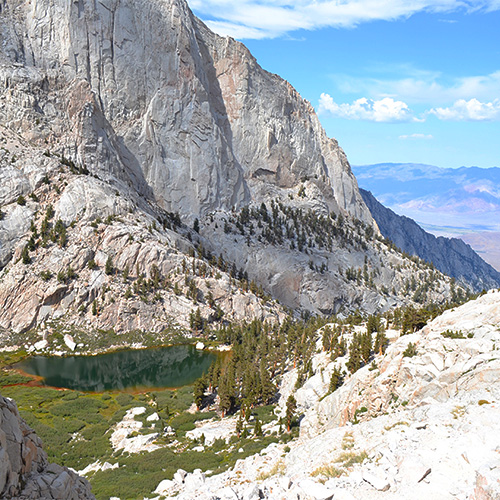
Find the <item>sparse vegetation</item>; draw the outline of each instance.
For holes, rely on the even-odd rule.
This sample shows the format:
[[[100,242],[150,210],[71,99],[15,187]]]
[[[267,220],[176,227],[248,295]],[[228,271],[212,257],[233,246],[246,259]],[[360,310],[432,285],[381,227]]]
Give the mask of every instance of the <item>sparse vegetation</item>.
[[[466,412],[466,411],[465,407],[458,405],[452,410],[451,414],[452,413],[454,419],[457,419],[464,416]]]
[[[464,339],[466,338],[462,331],[461,330],[457,331],[453,331],[448,329],[444,332],[441,333],[442,336],[446,338],[457,339]]]
[[[403,353],[403,356],[406,357],[413,357],[417,355],[417,351],[416,347],[412,342],[408,343],[407,347]]]
[[[347,472],[347,470],[355,464],[362,464],[368,457],[367,453],[364,451],[357,453],[353,451],[343,451],[332,463],[323,465],[314,470],[311,475],[314,477],[318,477],[324,480],[331,478],[336,478],[341,476]]]
[[[263,481],[271,477],[273,477],[279,475],[284,475],[286,468],[284,463],[281,459],[279,461],[275,463],[269,471],[258,474],[257,479],[259,481]]]

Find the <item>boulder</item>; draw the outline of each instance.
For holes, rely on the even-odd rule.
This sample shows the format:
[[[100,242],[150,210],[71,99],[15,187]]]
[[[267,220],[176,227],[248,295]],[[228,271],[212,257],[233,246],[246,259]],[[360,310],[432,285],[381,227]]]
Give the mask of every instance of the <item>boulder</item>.
[[[76,347],[76,343],[74,341],[72,336],[68,334],[65,334],[64,337],[64,341],[67,347],[72,351],[74,351]]]
[[[172,493],[178,488],[178,484],[176,481],[170,480],[164,480],[159,483],[159,484],[155,490],[154,493],[159,495],[166,496],[170,495],[170,493]]]
[[[42,447],[41,442],[34,432],[20,417],[16,406],[12,401],[0,396],[0,498],[21,498],[27,500],[43,499],[48,500],[95,500],[89,483],[69,469],[48,462],[47,456]]]
[[[307,479],[300,481],[299,486],[309,498],[316,500],[330,500],[333,498],[335,491],[331,490],[324,485],[310,479]]]
[[[258,500],[261,498],[260,493],[261,493],[258,485],[254,483],[249,485],[248,486],[244,491],[243,495],[242,500]]]
[[[187,475],[187,472],[182,469],[178,469],[178,471],[174,474],[173,479],[179,484],[183,484],[185,479]]]
[[[363,472],[363,480],[365,481],[378,491],[386,491],[390,489],[390,484],[387,480],[374,475],[368,472]]]

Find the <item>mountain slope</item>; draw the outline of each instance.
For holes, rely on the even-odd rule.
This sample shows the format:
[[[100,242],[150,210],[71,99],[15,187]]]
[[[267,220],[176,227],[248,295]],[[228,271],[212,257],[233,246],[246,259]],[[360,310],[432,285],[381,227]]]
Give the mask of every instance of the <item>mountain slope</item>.
[[[255,318],[277,320],[284,310],[270,300],[268,293],[293,311],[326,314],[362,310],[373,312],[418,300],[444,302],[450,298],[450,280],[421,262],[409,260],[383,243],[344,154],[335,140],[327,138],[312,107],[284,80],[261,69],[243,44],[213,34],[193,16],[184,0],[67,1],[45,0],[30,3],[14,0],[2,3],[0,30],[0,63],[2,148],[0,152],[0,265],[5,267],[0,277],[0,328],[23,332],[55,320],[69,322],[77,328],[114,331],[148,330],[158,334],[172,324],[185,328],[197,308],[208,323]],[[418,276],[423,291],[409,290],[410,276]]]
[[[487,262],[497,270],[500,270],[500,233],[496,232],[491,232],[468,233],[459,235],[459,237],[468,244]]]
[[[292,369],[284,374],[280,390],[281,417],[285,414],[289,394],[294,393],[300,415],[300,438],[287,443],[273,443],[260,453],[238,461],[232,469],[220,474],[203,475],[198,472],[160,483],[157,493],[161,491],[169,498],[208,500],[212,498],[295,498],[299,500],[322,499],[431,499],[467,498],[477,500],[497,500],[500,494],[500,472],[497,441],[491,438],[500,432],[500,355],[497,349],[500,314],[500,292],[492,291],[459,307],[446,311],[417,332],[405,336],[393,328],[386,331],[391,340],[384,354],[378,353],[363,367],[351,375],[345,372],[350,353],[337,357],[338,344],[325,349],[324,336],[335,329],[345,343],[368,330],[366,325],[343,328],[335,324],[327,325],[316,332],[317,348],[310,364],[310,373],[301,388],[295,389],[299,369]],[[330,382],[336,368],[344,372],[344,382],[332,392]],[[223,435],[229,437],[233,430]]]
[[[500,273],[484,261],[473,251],[471,247],[461,240],[453,238],[436,237],[424,230],[412,220],[406,217],[398,215],[378,202],[376,198],[367,190],[359,189],[377,224],[382,234],[393,242],[404,251],[433,263],[435,267],[442,272],[463,282],[471,284],[477,291],[493,288],[500,286]]]

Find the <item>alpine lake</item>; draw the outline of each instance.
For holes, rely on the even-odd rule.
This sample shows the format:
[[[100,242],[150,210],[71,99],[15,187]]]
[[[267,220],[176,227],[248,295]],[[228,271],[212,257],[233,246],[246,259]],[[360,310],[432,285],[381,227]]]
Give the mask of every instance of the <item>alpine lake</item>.
[[[30,357],[17,364],[15,368],[28,374],[40,377],[43,385],[80,391],[93,392],[133,390],[149,390],[153,388],[177,388],[191,384],[205,373],[216,358],[216,354],[203,350],[197,350],[193,345],[175,345],[173,346],[134,350],[122,350],[105,354],[89,356],[76,356],[56,357],[36,356]]]

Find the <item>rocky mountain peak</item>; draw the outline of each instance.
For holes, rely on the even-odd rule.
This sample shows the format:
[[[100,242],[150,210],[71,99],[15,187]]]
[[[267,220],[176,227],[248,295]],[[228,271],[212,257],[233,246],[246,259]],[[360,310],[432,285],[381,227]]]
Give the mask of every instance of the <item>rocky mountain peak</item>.
[[[231,39],[218,37],[193,16],[185,1],[105,1],[97,3],[84,0],[70,3],[59,1],[7,2],[2,15],[8,22],[2,31],[2,40],[8,47],[4,54],[3,80],[12,83],[14,75],[29,73],[33,90],[32,105],[48,118],[48,111],[68,111],[68,116],[58,116],[62,129],[56,131],[51,119],[40,129],[40,140],[53,139],[72,157],[100,175],[112,176],[159,203],[165,209],[179,212],[186,217],[198,216],[217,208],[234,208],[259,198],[261,186],[293,187],[306,177],[317,184],[332,210],[342,209],[367,222],[374,223],[358,192],[357,185],[344,154],[335,141],[327,138],[311,106],[284,80],[263,70],[243,45]],[[46,103],[48,95],[58,93],[55,103]],[[57,90],[53,84],[54,79],[60,86]]]

